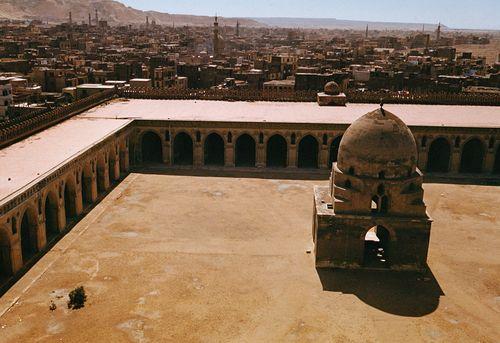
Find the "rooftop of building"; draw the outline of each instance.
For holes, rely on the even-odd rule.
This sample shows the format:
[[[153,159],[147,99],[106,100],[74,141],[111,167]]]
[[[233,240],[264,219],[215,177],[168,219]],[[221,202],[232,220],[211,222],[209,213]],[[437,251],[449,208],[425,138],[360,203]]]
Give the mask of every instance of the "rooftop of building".
[[[0,204],[38,180],[46,176],[99,142],[128,124],[131,120],[109,120],[90,118],[82,118],[76,117],[41,132],[8,147],[0,150]]]
[[[351,103],[344,107],[320,107],[317,103],[309,102],[239,102],[196,100],[153,100],[131,99],[114,102],[108,105],[94,108],[86,112],[81,116],[92,118],[119,118],[153,120],[217,121],[238,122],[304,123],[327,124],[350,124],[359,117],[380,107],[376,104],[357,104]],[[500,106],[419,105],[404,105],[388,104],[383,107],[400,117],[408,126],[436,126],[459,127],[500,128]]]

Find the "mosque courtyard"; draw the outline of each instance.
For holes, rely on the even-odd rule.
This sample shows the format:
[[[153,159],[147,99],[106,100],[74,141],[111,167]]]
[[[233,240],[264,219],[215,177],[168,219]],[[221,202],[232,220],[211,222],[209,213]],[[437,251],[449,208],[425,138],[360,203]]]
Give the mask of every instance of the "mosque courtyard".
[[[428,262],[430,271],[425,274],[379,272],[315,270],[311,234],[314,185],[329,185],[327,180],[314,181],[253,178],[188,176],[145,172],[131,174],[125,179],[24,275],[0,300],[0,342],[88,342],[92,341],[123,342],[269,342],[296,341],[335,342],[416,341],[495,342],[500,336],[498,321],[500,310],[500,213],[500,187],[442,184],[425,184],[425,201],[433,222]],[[87,300],[84,308],[70,311],[66,305],[68,292],[81,284],[86,288]],[[52,300],[56,309],[49,309]]]

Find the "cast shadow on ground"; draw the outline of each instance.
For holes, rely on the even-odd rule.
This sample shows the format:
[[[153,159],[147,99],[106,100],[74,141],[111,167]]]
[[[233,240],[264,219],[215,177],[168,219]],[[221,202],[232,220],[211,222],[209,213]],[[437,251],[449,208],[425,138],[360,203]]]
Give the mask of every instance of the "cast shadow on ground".
[[[424,273],[386,271],[352,270],[317,268],[317,272],[324,291],[337,292],[354,295],[368,305],[391,314],[408,317],[420,317],[434,312],[438,308],[440,296],[444,296],[443,292],[429,267]]]

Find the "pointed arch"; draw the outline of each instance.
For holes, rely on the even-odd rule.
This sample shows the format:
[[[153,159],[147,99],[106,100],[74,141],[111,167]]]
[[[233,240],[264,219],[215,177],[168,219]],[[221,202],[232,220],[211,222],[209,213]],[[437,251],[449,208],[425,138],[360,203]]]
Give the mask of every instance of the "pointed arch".
[[[445,173],[449,171],[450,160],[451,156],[451,148],[450,144],[447,139],[441,137],[432,141],[429,148],[427,166],[427,172],[438,172]]]
[[[59,212],[58,199],[55,191],[49,191],[46,196],[44,202],[45,228],[46,240],[47,244],[56,239],[60,232],[59,223]]]
[[[64,201],[65,207],[64,205],[66,221],[67,223],[77,217],[77,210],[76,205],[77,199],[76,188],[76,184],[73,174],[66,179],[64,186]]]
[[[13,275],[13,271],[11,257],[11,245],[9,236],[8,232],[4,227],[0,227],[0,280],[7,278]]]
[[[173,156],[174,154],[173,161],[174,165],[193,165],[193,141],[190,135],[184,132],[181,132],[176,135],[174,139],[173,150]]]
[[[225,160],[225,146],[223,138],[219,134],[215,133],[212,133],[206,137],[204,144],[204,165],[209,166],[224,166]]]
[[[37,225],[36,210],[30,206],[31,207],[27,207],[24,213],[21,218],[20,239],[21,237],[21,250],[23,263],[26,264],[38,251],[38,238]]]
[[[235,146],[235,167],[255,167],[256,161],[256,143],[253,137],[247,134],[242,134],[237,138]]]
[[[141,140],[141,145],[142,159],[143,163],[149,164],[158,163],[162,163],[163,161],[162,141],[161,140],[160,135],[153,131],[147,131],[142,135]]]
[[[477,138],[473,138],[468,141],[463,145],[461,157],[460,172],[465,173],[481,173],[483,170],[483,166],[485,151],[484,145],[482,141]]]
[[[286,139],[282,136],[278,134],[275,134],[268,139],[266,147],[266,167],[275,167],[284,168],[287,166],[288,156],[288,148]]]
[[[301,139],[299,143],[298,154],[298,168],[318,168],[318,155],[319,151],[317,139],[311,135],[307,135]]]

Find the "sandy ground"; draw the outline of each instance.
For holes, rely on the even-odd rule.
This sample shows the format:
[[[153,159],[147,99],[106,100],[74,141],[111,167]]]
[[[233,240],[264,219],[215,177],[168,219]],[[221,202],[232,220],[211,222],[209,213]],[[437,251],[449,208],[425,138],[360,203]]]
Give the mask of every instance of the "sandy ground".
[[[311,253],[312,190],[313,184],[327,184],[327,181],[272,180],[131,174],[0,299],[0,342],[166,342],[280,342],[284,341],[347,342],[416,342],[425,341],[448,342],[495,342],[500,336],[500,246],[499,229],[500,187],[427,184],[425,198],[434,221],[429,260],[430,272],[426,275],[316,271]],[[68,310],[66,304],[68,291],[82,284],[87,291],[88,301],[82,310]],[[51,299],[58,307],[49,311]]]

